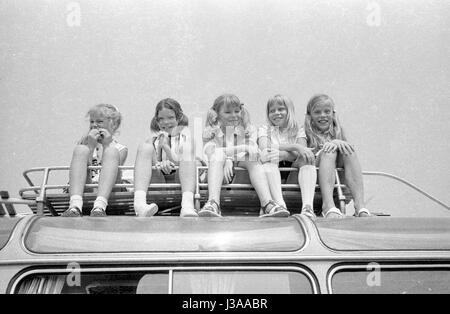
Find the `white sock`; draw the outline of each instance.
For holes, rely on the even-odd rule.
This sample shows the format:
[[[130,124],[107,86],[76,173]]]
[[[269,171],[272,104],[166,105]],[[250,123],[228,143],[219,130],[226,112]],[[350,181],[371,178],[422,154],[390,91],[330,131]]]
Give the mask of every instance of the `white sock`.
[[[153,216],[156,212],[158,208],[155,204],[152,204],[148,205],[146,201],[146,195],[147,195],[146,191],[139,191],[139,190],[134,192],[134,209],[137,216]]]
[[[194,194],[191,192],[187,191],[182,193],[182,200],[181,205],[183,209],[194,209]]]
[[[82,196],[78,195],[72,195],[70,198],[69,208],[76,207],[82,210],[83,205],[83,201]]]
[[[312,165],[304,165],[299,170],[299,184],[301,189],[302,201],[303,206],[308,205],[313,206],[313,201],[315,192],[315,188],[317,180],[317,176],[316,167]]]
[[[104,210],[106,210],[106,208],[108,204],[108,200],[105,198],[101,196],[98,196],[95,201],[93,205],[93,208],[100,208]]]

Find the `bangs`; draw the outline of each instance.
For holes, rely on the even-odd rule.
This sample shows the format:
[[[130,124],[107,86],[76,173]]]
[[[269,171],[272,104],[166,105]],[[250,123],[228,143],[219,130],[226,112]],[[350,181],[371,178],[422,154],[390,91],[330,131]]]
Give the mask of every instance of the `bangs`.
[[[220,96],[216,99],[214,103],[213,108],[216,112],[219,112],[220,108],[229,109],[233,109],[237,107],[241,108],[241,103],[238,97],[234,95],[230,94],[227,94]]]

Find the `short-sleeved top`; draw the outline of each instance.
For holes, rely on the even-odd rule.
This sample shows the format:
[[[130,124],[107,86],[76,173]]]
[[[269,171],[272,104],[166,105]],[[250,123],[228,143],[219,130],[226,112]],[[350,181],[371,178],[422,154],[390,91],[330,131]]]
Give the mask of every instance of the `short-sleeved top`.
[[[300,139],[307,139],[306,133],[303,128],[299,128],[299,129],[295,137],[290,137],[289,134],[288,129],[282,130],[281,132],[279,128],[267,125],[263,125],[258,130],[258,139],[264,137],[268,137],[272,146],[279,147],[280,145],[295,144]]]
[[[230,128],[226,129],[230,132],[226,138],[222,129],[218,126],[210,127],[206,127],[203,133],[205,138],[205,133],[208,137],[212,137],[209,141],[205,143],[203,151],[205,160],[208,160],[208,157],[205,151],[211,147],[228,147],[242,145],[257,145],[257,138],[258,134],[257,130],[253,125],[249,125],[246,129],[240,127]],[[245,152],[241,152],[235,156],[237,159],[244,158],[247,153]]]
[[[182,154],[182,147],[186,144],[190,142],[190,133],[188,128],[184,127],[178,135],[173,136],[166,134],[170,139],[169,143],[171,150],[174,154],[178,155]],[[155,161],[159,161],[168,160],[165,152],[162,148],[160,141],[161,136],[165,133],[163,131],[159,131],[155,133],[152,133],[151,138],[156,154]]]
[[[93,152],[92,158],[90,162],[91,167],[92,166],[101,166],[102,164],[103,152],[103,145],[99,142]],[[99,169],[93,169],[91,170],[90,171],[90,176],[93,183],[98,182],[100,173]],[[127,148],[127,147],[119,143],[115,140],[113,140],[112,144],[118,149],[119,153],[125,149]]]

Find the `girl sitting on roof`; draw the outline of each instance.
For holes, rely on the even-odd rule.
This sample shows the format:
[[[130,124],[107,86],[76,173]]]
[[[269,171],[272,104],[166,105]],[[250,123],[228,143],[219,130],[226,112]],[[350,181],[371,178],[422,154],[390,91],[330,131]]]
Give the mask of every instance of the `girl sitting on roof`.
[[[117,107],[107,104],[100,104],[91,108],[87,114],[90,120],[89,132],[80,140],[74,150],[70,168],[69,188],[70,198],[69,208],[61,215],[67,217],[75,217],[82,216],[83,200],[82,196],[85,184],[98,183],[97,197],[90,212],[90,216],[105,216],[109,196],[115,183],[120,180],[120,175],[118,169],[119,166],[124,164],[128,151],[126,147],[118,143],[112,136],[117,133],[121,123],[122,116]],[[102,166],[102,170],[96,169],[87,171],[87,166]]]
[[[308,141],[308,147],[311,147],[317,157],[316,164],[319,168],[319,183],[322,195],[323,202],[322,209],[322,216],[329,218],[342,218],[343,215],[339,209],[335,207],[333,196],[333,191],[335,183],[335,172],[336,166],[340,167],[344,167],[346,182],[353,196],[356,217],[365,217],[370,216],[369,210],[365,208],[363,180],[362,176],[361,167],[354,148],[347,140],[335,110],[335,105],[332,99],[328,95],[320,94],[312,97],[308,103],[304,126]]]
[[[181,182],[182,196],[182,200],[180,216],[185,217],[198,217],[194,207],[195,176],[197,163],[194,154],[193,145],[188,126],[188,118],[183,112],[179,103],[175,99],[168,98],[162,100],[157,104],[154,117],[152,119],[150,127],[151,131],[151,135],[149,139],[139,146],[136,158],[134,177],[134,208],[137,216],[149,217],[154,215],[158,211],[158,207],[155,203],[147,204],[146,196],[148,188],[151,181],[158,181],[164,183],[173,183]],[[157,171],[152,173],[152,165],[156,165]]]
[[[298,168],[298,181],[301,189],[302,207],[301,213],[306,215],[311,218],[315,217],[313,206],[313,202],[317,178],[316,167],[314,166],[315,158],[311,149],[307,148],[307,142],[306,135],[302,127],[300,127],[295,117],[295,111],[293,103],[290,99],[282,95],[276,95],[268,100],[266,111],[268,124],[260,128],[258,134],[258,142],[261,153],[261,158],[269,180],[272,194],[279,204],[284,204],[281,186],[282,180],[288,183],[295,181],[292,173],[286,172],[280,173],[279,167]]]
[[[271,199],[270,187],[262,165],[258,160],[257,129],[251,125],[249,114],[236,95],[225,94],[218,97],[209,111],[207,116],[206,127],[203,133],[204,151],[209,162],[208,171],[208,200],[199,212],[199,216],[221,217],[220,198],[222,183],[228,184],[233,182],[234,176],[234,167],[243,167],[247,169],[252,184],[255,189],[261,203],[260,217],[274,216],[285,217],[290,215],[285,207]]]

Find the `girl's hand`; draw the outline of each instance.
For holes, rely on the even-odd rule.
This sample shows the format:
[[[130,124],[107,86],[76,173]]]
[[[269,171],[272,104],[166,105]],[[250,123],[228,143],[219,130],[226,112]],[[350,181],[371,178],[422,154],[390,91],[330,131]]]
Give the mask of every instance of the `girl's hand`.
[[[168,160],[163,160],[165,161],[160,162],[159,167],[160,169],[163,173],[168,175],[169,174],[175,169],[175,165],[172,161]]]
[[[90,130],[87,136],[87,144],[91,151],[93,151],[97,145],[100,137],[100,133],[98,129],[94,128]]]
[[[226,159],[224,167],[224,177],[225,179],[227,184],[230,184],[232,181],[234,176],[233,161],[230,159]]]
[[[333,140],[332,143],[334,143],[337,147],[338,150],[339,148],[339,152],[344,155],[350,155],[355,152],[355,150],[353,146],[347,142],[346,141],[338,140]]]
[[[170,147],[170,140],[168,134],[169,133],[163,132],[160,136],[159,140],[160,142],[163,147]]]
[[[299,156],[309,164],[314,164],[315,160],[315,156],[312,150],[312,149],[305,147],[302,146],[298,148]]]
[[[260,159],[262,163],[266,163],[269,162],[278,164],[280,160],[280,151],[276,149],[271,149],[267,148],[263,150],[260,155]]]
[[[98,128],[99,134],[99,136],[98,141],[103,144],[102,145],[106,146],[110,144],[113,141],[112,136],[112,135],[107,129],[101,128],[99,130]]]

